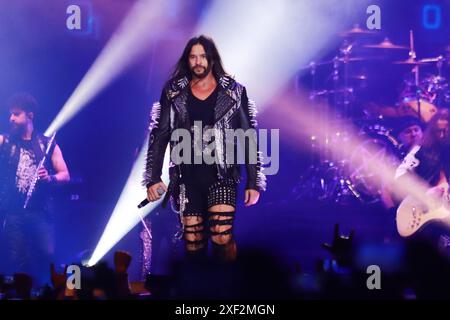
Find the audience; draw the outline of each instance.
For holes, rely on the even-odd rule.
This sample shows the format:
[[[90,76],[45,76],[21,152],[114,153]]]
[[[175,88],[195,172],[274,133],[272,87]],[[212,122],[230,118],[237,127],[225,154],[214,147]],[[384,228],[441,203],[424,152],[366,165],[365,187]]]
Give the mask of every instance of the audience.
[[[355,243],[353,233],[346,237],[339,233],[339,226],[336,225],[332,242],[323,246],[331,257],[319,261],[315,272],[311,274],[303,272],[299,262],[287,267],[275,257],[259,251],[241,251],[237,260],[231,264],[223,264],[212,261],[176,261],[173,266],[171,276],[148,275],[144,285],[150,294],[142,295],[131,291],[127,272],[133,258],[128,252],[120,251],[114,252],[114,267],[110,268],[105,261],[90,267],[79,266],[81,271],[81,288],[71,289],[67,287],[67,268],[62,272],[58,273],[53,263],[49,269],[52,283],[34,293],[31,277],[20,272],[10,277],[0,274],[0,299],[7,300],[71,300],[158,299],[330,299],[421,299],[450,298],[450,268],[448,256],[436,248],[423,241],[405,241],[404,246],[404,254],[399,268],[382,270],[382,290],[368,290],[366,282],[369,275],[356,261],[356,250],[361,244]],[[219,277],[223,281],[216,281]]]

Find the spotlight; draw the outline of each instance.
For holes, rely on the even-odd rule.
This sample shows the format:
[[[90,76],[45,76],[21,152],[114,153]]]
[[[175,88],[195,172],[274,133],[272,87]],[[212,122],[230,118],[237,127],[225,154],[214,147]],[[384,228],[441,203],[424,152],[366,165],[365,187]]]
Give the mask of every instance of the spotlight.
[[[133,228],[162,201],[162,197],[159,201],[150,203],[142,209],[138,209],[136,206],[142,199],[146,197],[146,190],[141,186],[140,182],[142,179],[142,172],[145,167],[145,163],[147,151],[146,147],[148,143],[147,139],[131,172],[127,182],[109,220],[88,264],[90,266],[94,265],[124,236]],[[163,167],[163,180],[167,185],[168,177],[168,168],[170,153],[167,149]]]
[[[112,36],[102,51],[60,111],[45,133],[46,136],[50,136],[68,122],[90,102],[94,97],[110,83],[134,61],[138,55],[144,51],[150,44],[152,39],[157,36],[159,32],[165,28],[161,18],[164,14],[163,7],[163,1],[140,0],[132,8],[118,29]],[[150,31],[149,26],[154,26]]]

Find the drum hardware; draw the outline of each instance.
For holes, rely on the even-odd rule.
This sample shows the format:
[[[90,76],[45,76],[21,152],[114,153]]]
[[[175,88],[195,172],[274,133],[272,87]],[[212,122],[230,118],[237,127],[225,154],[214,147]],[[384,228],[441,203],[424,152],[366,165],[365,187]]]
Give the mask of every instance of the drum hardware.
[[[420,70],[419,66],[422,64],[425,64],[425,62],[416,61],[416,53],[414,49],[414,35],[412,30],[410,30],[410,42],[409,59],[405,61],[401,62],[398,63],[403,64],[405,64],[414,65],[414,66],[411,71],[414,75],[416,92],[417,114],[419,119],[422,119],[421,104],[421,92],[419,89],[419,74]]]
[[[376,172],[371,172],[371,167],[364,164],[364,158],[381,158],[395,166],[403,153],[402,146],[392,134],[396,125],[386,120],[413,114],[426,123],[446,101],[450,103],[450,94],[444,73],[450,54],[450,45],[442,55],[418,59],[415,52],[413,31],[409,31],[409,46],[403,46],[385,38],[381,42],[360,44],[362,39],[372,39],[376,32],[364,30],[356,26],[339,34],[346,38],[338,49],[335,58],[312,62],[300,70],[309,70],[308,74],[311,78],[310,98],[313,103],[316,99],[328,100],[328,105],[333,112],[322,111],[322,104],[313,110],[318,113],[322,124],[335,120],[348,120],[337,127],[342,128],[341,132],[334,132],[330,129],[333,125],[318,129],[311,137],[311,143],[318,156],[312,158],[311,165],[304,173],[294,191],[297,200],[304,197],[344,204],[353,201],[365,203],[374,203],[380,200],[381,183]],[[391,100],[378,100],[365,91],[384,80],[377,72],[383,72],[377,61],[387,62],[382,67],[395,65],[408,67],[409,80],[405,78],[402,92]],[[333,151],[347,140],[357,144],[352,155],[345,158]],[[346,134],[351,119],[361,119],[357,125],[361,133],[357,140]],[[434,73],[425,75],[421,68],[436,65]],[[394,54],[401,53],[409,48],[407,60],[397,56],[394,60]],[[349,107],[362,112],[350,114]],[[375,55],[366,49],[373,49],[381,55]]]
[[[342,204],[347,204],[353,200],[364,201],[361,195],[350,180],[348,176],[348,162],[344,160],[339,162],[325,161],[317,165],[310,166],[306,172],[300,177],[299,182],[292,190],[292,196],[295,200],[306,199],[316,199],[320,201],[330,201]]]
[[[427,63],[428,62],[424,62],[416,60],[413,58],[407,58],[409,59],[399,61],[395,61],[392,63],[397,64],[411,65],[413,66],[426,65]]]
[[[428,77],[424,79],[423,84],[428,93],[432,96],[435,103],[437,107],[444,107],[445,102],[448,102],[449,91],[448,90],[448,83],[446,78],[442,74],[442,69],[446,60],[441,54],[440,56],[432,58],[422,59],[422,61],[436,62],[437,76],[433,75]]]

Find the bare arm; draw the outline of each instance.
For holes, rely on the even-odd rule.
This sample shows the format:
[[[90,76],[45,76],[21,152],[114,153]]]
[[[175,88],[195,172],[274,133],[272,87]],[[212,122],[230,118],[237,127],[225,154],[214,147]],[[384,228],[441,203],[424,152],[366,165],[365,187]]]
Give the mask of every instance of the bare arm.
[[[0,135],[0,146],[2,146],[4,142],[4,136],[2,135]]]
[[[56,172],[54,176],[55,176],[57,182],[68,182],[70,179],[70,175],[65,161],[63,157],[62,152],[59,146],[57,145],[56,145],[53,152],[51,159],[52,164],[55,171]]]

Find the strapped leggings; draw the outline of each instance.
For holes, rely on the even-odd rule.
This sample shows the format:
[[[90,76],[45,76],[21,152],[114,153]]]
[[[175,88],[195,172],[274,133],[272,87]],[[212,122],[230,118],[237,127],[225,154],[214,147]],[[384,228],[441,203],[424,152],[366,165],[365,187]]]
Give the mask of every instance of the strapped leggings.
[[[232,236],[233,225],[235,214],[235,210],[227,210],[227,212],[212,212],[209,210],[212,206],[223,204],[236,208],[236,193],[237,185],[233,181],[227,180],[220,180],[208,186],[203,186],[196,184],[186,184],[186,196],[187,202],[183,216],[185,217],[184,230],[184,235],[186,246],[188,256],[196,257],[205,256],[207,252],[207,245],[208,237],[210,237],[213,244],[213,250],[216,255],[222,256],[226,255],[226,251],[235,246]]]

